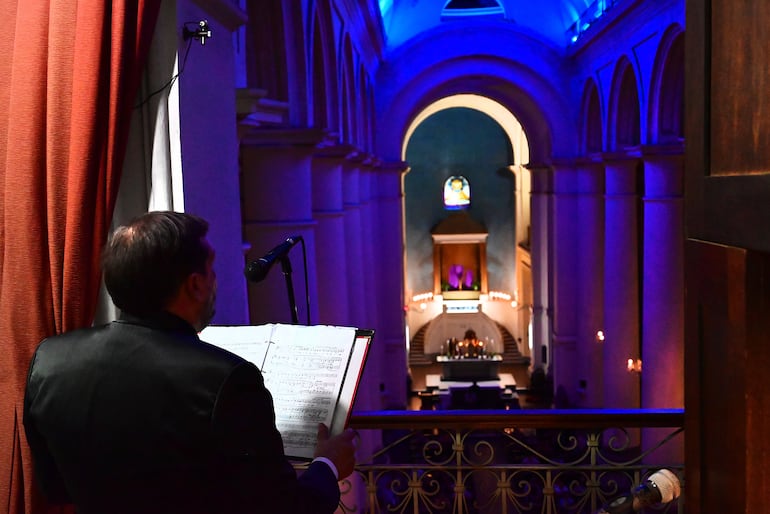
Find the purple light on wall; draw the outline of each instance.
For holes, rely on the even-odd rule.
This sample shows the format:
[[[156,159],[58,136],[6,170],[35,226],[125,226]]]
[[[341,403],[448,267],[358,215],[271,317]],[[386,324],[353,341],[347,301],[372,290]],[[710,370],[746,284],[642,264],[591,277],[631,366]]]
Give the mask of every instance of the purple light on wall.
[[[449,286],[454,289],[458,289],[460,288],[462,273],[463,275],[463,265],[455,264],[450,267],[449,271],[448,282]]]

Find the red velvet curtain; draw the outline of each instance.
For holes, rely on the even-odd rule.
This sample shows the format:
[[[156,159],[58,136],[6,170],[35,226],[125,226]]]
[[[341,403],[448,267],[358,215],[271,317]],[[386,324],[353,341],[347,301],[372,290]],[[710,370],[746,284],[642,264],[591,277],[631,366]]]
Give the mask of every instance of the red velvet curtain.
[[[98,258],[109,228],[135,95],[158,15],[160,0],[0,0],[0,10],[3,14],[3,35],[0,39],[0,317],[0,513],[38,513],[50,511],[32,486],[32,466],[22,426],[23,393],[29,361],[38,342],[47,336],[92,324],[99,284]]]

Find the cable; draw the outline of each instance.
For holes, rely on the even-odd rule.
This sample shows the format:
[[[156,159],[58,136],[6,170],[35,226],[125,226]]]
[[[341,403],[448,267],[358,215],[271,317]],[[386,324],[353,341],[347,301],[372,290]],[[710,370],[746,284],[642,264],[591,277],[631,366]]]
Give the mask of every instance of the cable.
[[[181,65],[179,71],[165,84],[160,88],[149,94],[146,98],[136,105],[135,104],[134,109],[138,109],[147,103],[151,98],[167,89],[171,87],[178,77],[183,73],[189,53],[193,38],[191,37],[187,37],[187,45]],[[185,27],[187,25],[193,22],[186,22]]]
[[[304,268],[305,295],[306,301],[306,311],[307,323],[308,327],[311,323],[310,310],[310,301],[308,279],[308,268],[307,255],[304,238],[302,240],[303,266]]]

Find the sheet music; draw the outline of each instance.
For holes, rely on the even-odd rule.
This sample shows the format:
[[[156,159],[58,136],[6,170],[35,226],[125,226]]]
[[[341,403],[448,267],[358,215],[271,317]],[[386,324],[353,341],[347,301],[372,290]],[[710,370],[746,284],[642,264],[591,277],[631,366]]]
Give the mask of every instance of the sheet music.
[[[319,325],[315,326],[270,324],[257,326],[208,326],[201,334],[201,339],[226,349],[252,362],[261,369],[266,386],[273,398],[277,427],[283,438],[285,453],[293,457],[312,458],[317,436],[317,424],[322,421],[336,433],[344,426],[344,417],[347,411],[343,412],[343,422],[333,422],[355,338],[355,328]]]
[[[331,427],[338,396],[341,389],[354,339],[355,330],[347,327],[319,326],[311,327],[296,325],[278,325],[273,332],[274,345],[270,348],[262,371],[266,386],[273,396],[276,414],[276,425],[283,438],[285,453],[289,455],[312,457],[312,452],[307,456],[307,447],[314,448],[317,434],[317,423],[322,422]]]

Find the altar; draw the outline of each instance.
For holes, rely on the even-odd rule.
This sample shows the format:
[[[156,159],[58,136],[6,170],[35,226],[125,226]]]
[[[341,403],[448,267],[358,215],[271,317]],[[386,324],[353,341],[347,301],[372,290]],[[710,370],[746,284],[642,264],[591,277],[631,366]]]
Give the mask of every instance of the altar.
[[[472,382],[492,380],[498,380],[499,376],[499,366],[502,360],[500,355],[487,356],[482,358],[456,358],[440,355],[435,358],[442,366],[442,379],[446,381],[468,381]]]

